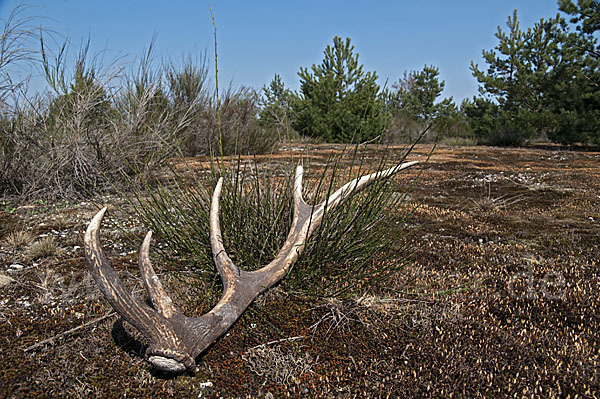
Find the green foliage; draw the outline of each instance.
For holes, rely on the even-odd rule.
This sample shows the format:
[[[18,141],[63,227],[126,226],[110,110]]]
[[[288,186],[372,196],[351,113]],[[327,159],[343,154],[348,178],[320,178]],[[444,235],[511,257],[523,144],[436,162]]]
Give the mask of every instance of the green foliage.
[[[474,131],[483,141],[517,144],[535,137],[546,137],[559,142],[600,142],[600,123],[598,119],[600,108],[600,65],[597,55],[597,42],[592,34],[579,34],[570,31],[570,27],[560,15],[549,19],[542,19],[526,31],[521,30],[516,11],[508,19],[506,32],[499,27],[496,36],[499,44],[492,50],[483,52],[484,59],[488,66],[485,71],[472,62],[471,67],[474,77],[478,80],[480,97],[464,104],[463,110],[469,118]],[[582,33],[593,29],[594,24],[589,7],[598,7],[596,3],[580,2],[579,7],[568,1],[560,1],[561,10],[576,14],[572,22],[583,22],[576,30]],[[583,21],[590,21],[586,26]]]
[[[507,112],[500,106],[489,100],[475,97],[472,101],[464,100],[460,108],[470,121],[470,125],[480,142],[492,145],[505,146],[516,146],[521,145],[526,137],[532,137],[535,131],[535,127],[531,125],[530,120],[531,114],[519,109],[513,113]]]
[[[163,257],[172,261],[175,257],[183,264],[192,265],[207,278],[218,279],[212,260],[209,238],[209,224],[208,213],[211,191],[220,175],[224,176],[224,187],[220,202],[222,230],[225,248],[233,261],[245,270],[256,270],[271,261],[282,247],[292,223],[292,169],[278,170],[256,164],[249,165],[239,160],[226,168],[220,168],[214,159],[212,172],[191,182],[176,176],[171,184],[158,184],[136,193],[138,199],[134,202],[139,217],[155,234],[158,239],[168,245],[159,250]],[[404,195],[393,195],[393,181],[387,178],[354,195],[334,211],[325,215],[322,224],[307,242],[307,247],[284,282],[289,287],[316,295],[340,295],[355,286],[380,281],[400,269],[408,259],[408,240],[401,239],[405,212],[400,211]],[[307,168],[305,178],[305,197],[308,203],[315,203],[329,196],[342,184],[359,175],[372,172],[371,166],[382,169],[385,161],[375,165],[366,165],[355,151],[343,155],[353,159],[350,165],[341,165],[342,156],[331,157],[323,171],[314,173]],[[395,229],[399,233],[389,234]]]
[[[291,105],[294,99],[294,95],[290,90],[286,88],[279,75],[276,73],[273,79],[268,86],[263,87],[262,92],[262,96],[259,102],[261,107],[260,118],[261,125],[266,126],[271,126],[275,128],[280,132],[289,130],[290,125]]]
[[[399,142],[410,143],[417,139],[426,128],[432,128],[428,136],[423,139],[433,141],[438,136],[462,136],[468,128],[452,99],[448,98],[438,101],[446,83],[439,80],[439,71],[437,67],[425,65],[422,71],[407,71],[399,81],[392,85],[392,91],[388,94],[387,105],[394,117],[393,121],[385,135],[384,142],[394,144]]]
[[[206,53],[200,58],[186,57],[179,68],[172,62],[167,65],[165,72],[165,76],[168,88],[169,96],[174,107],[179,108],[186,108],[192,106],[204,106],[207,102],[211,95],[208,85],[208,70]]]
[[[439,118],[451,115],[456,112],[456,108],[451,98],[444,99],[440,102],[435,102],[441,94],[445,86],[445,82],[439,80],[439,71],[437,67],[425,65],[422,71],[415,71],[405,72],[404,77],[392,86],[395,91],[390,96],[389,105],[395,113],[403,113],[416,120],[427,121],[433,121]]]
[[[472,126],[477,135],[489,144],[504,145],[517,145],[537,134],[537,129],[528,122],[538,112],[544,110],[535,102],[539,98],[539,91],[534,90],[529,83],[529,79],[534,71],[527,62],[525,48],[525,33],[521,30],[516,11],[509,17],[507,22],[508,32],[503,31],[499,26],[496,36],[499,42],[494,50],[483,51],[483,56],[488,66],[486,71],[480,70],[477,64],[471,62],[471,70],[480,84],[479,91],[482,98],[476,98],[471,102],[463,102],[463,111],[471,120]],[[523,112],[528,109],[532,112]],[[544,73],[544,69],[539,72]]]
[[[577,0],[577,5],[571,0],[558,0],[559,8],[561,11],[571,16],[570,22],[577,25],[577,31],[583,35],[591,35],[600,30],[600,3],[596,0]]]
[[[552,132],[551,139],[560,142],[568,142],[579,141],[600,144],[600,46],[598,42],[598,32],[600,28],[600,2],[589,0],[578,0],[576,5],[570,0],[559,0],[560,10],[571,17],[570,22],[575,25],[576,32],[571,32],[565,29],[562,38],[563,42],[562,61],[553,75],[548,77],[557,83],[552,87],[554,91],[552,96],[555,100],[552,108],[558,119],[559,128]]]
[[[90,131],[105,127],[111,117],[112,107],[110,99],[103,85],[98,80],[96,66],[88,64],[88,56],[89,42],[81,51],[75,62],[73,77],[67,77],[65,71],[59,66],[65,61],[61,58],[64,53],[59,54],[53,67],[48,58],[42,42],[42,58],[46,79],[57,95],[50,103],[45,124],[46,128],[50,130],[52,135],[64,135],[71,136],[76,140],[78,135],[89,134]]]
[[[299,133],[331,142],[355,143],[374,139],[384,132],[390,121],[390,116],[385,107],[381,90],[376,82],[377,76],[374,72],[364,72],[349,38],[345,40],[335,36],[333,46],[329,45],[325,49],[323,62],[319,65],[313,64],[310,71],[306,68],[301,68],[299,74],[301,87],[299,96],[292,106],[294,117],[293,126]]]

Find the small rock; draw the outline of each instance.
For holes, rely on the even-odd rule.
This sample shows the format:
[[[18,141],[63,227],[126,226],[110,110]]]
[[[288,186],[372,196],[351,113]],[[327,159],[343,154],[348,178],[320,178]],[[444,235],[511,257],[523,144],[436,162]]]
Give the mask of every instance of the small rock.
[[[14,281],[16,281],[15,280],[8,276],[1,274],[0,275],[0,288],[2,288],[8,285]]]
[[[198,395],[198,398],[202,398],[204,397],[204,393],[210,394],[213,386],[213,383],[209,381],[207,382],[203,382],[199,384],[200,391]]]

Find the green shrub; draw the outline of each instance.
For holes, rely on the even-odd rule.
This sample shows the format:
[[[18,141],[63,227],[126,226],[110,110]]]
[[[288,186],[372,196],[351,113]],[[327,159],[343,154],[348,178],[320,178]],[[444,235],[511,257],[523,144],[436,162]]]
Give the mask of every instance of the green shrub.
[[[214,160],[212,171],[190,183],[176,176],[170,185],[160,184],[145,192],[137,191],[136,208],[138,216],[167,247],[159,252],[167,259],[178,258],[182,264],[187,264],[202,272],[206,278],[216,278],[210,247],[208,211],[211,191],[218,177],[224,175],[225,181],[220,203],[224,245],[233,261],[245,270],[255,270],[270,262],[280,249],[290,228],[292,219],[291,168],[276,168],[243,162],[239,159],[223,170]],[[340,295],[357,286],[363,286],[386,278],[400,269],[407,260],[409,233],[401,226],[406,213],[402,205],[404,195],[394,194],[395,187],[392,178],[378,182],[353,196],[342,206],[324,217],[323,222],[307,242],[307,247],[284,282],[286,286],[315,295]],[[331,156],[323,171],[306,171],[305,200],[313,204],[326,198],[341,185],[357,176],[385,168],[387,158],[372,166],[355,151],[343,155],[353,157],[349,164],[342,164],[342,156]]]

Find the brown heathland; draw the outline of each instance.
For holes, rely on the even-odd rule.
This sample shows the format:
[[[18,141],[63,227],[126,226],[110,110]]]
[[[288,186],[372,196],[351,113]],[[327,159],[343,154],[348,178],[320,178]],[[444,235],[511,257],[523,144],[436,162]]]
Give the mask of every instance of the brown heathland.
[[[118,320],[89,277],[82,250],[83,231],[97,208],[90,203],[53,207],[38,204],[0,211],[0,275],[4,275],[0,289],[0,397],[12,397],[218,397],[441,397],[516,396],[520,397],[597,396],[600,390],[600,299],[599,293],[600,201],[600,152],[534,148],[440,147],[421,171],[415,169],[396,177],[398,191],[411,190],[406,207],[420,204],[407,220],[407,225],[415,227],[422,243],[409,266],[382,287],[341,300],[314,299],[276,287],[258,299],[226,335],[198,359],[198,373],[174,378],[153,372],[143,359],[144,343],[133,329]],[[100,201],[115,204],[113,215],[131,230],[119,230],[108,219],[103,228],[103,243],[115,269],[137,295],[144,296],[131,237],[140,242],[144,232],[136,226],[119,198],[104,198]],[[178,306],[187,314],[203,313],[203,286],[190,271],[175,271],[178,265],[159,265],[162,280]],[[300,151],[323,163],[335,146],[311,146]],[[408,160],[425,159],[430,147],[418,146]],[[289,155],[262,158],[258,161],[289,164]],[[202,158],[188,161],[193,168],[206,166]]]

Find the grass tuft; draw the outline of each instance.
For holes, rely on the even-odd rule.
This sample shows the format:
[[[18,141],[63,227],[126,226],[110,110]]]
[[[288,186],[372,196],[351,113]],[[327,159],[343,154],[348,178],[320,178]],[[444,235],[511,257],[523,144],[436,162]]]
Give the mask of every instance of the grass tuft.
[[[5,242],[9,250],[15,251],[29,245],[33,242],[34,238],[33,234],[27,231],[16,231],[8,234],[5,240]]]
[[[260,376],[272,382],[286,385],[298,381],[297,377],[309,372],[313,372],[312,368],[316,363],[310,354],[304,353],[284,352],[280,346],[269,347],[269,346],[250,348],[242,357],[246,362],[251,371]]]
[[[55,256],[61,253],[62,249],[53,237],[45,237],[30,245],[26,253],[27,258],[34,260]]]

